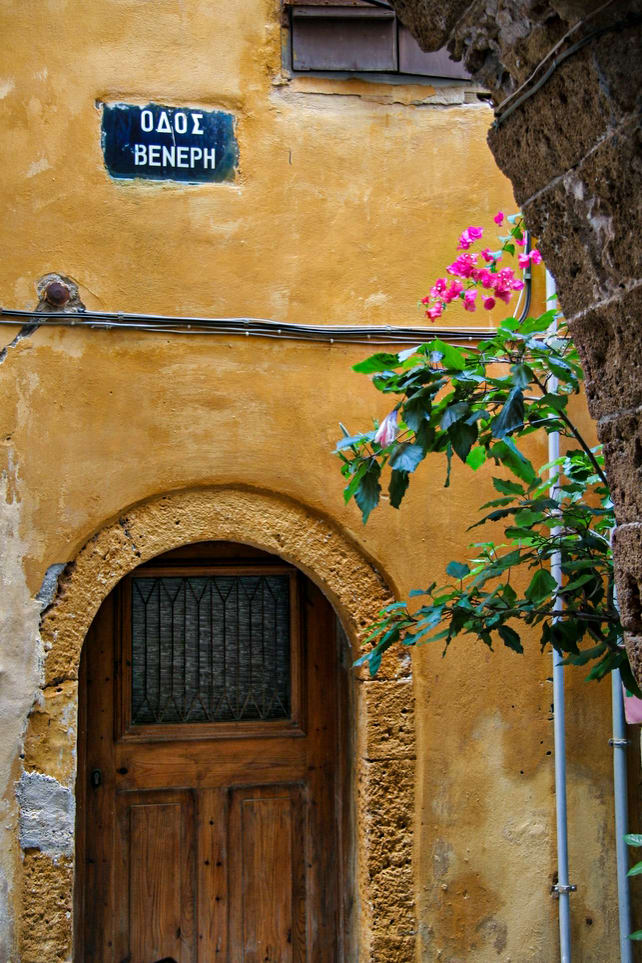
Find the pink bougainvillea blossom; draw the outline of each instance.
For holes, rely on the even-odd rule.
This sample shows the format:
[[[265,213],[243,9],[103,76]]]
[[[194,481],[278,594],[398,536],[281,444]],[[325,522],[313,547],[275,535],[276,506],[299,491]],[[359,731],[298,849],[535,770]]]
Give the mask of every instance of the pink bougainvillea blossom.
[[[459,239],[458,249],[465,250],[471,247],[473,243],[482,238],[483,234],[483,229],[480,227],[470,226],[464,230]]]
[[[464,278],[470,278],[475,267],[477,259],[477,254],[460,254],[452,264],[447,267],[447,272],[453,275]]]
[[[463,290],[463,284],[457,280],[453,280],[444,294],[444,300],[448,303],[452,302],[454,299],[458,298]]]
[[[396,438],[398,433],[397,418],[397,410],[393,409],[382,421],[374,436],[374,441],[382,447],[385,447],[393,442]]]
[[[491,310],[495,306],[496,302],[494,298],[490,296],[484,296],[483,299],[483,305],[486,310]]]
[[[528,267],[530,263],[530,258],[529,254],[524,254],[520,253],[518,256],[518,261],[519,267],[523,269]]]
[[[431,289],[430,293],[433,298],[436,298],[440,296],[445,292],[447,285],[447,280],[444,278],[438,278],[435,283]]]
[[[501,225],[503,222],[504,218],[504,214],[502,211],[498,211],[498,212],[493,219],[496,224]]]
[[[475,303],[474,303],[477,296],[477,291],[473,290],[467,290],[464,295],[464,306],[467,311],[475,312]]]
[[[517,244],[521,247],[525,246],[526,241],[524,237],[520,238],[516,237],[515,240]]]
[[[432,320],[434,320],[442,315],[443,311],[443,305],[441,301],[437,301],[426,311],[426,315]]]
[[[489,248],[485,248],[480,252],[485,261],[488,262],[495,260],[493,252]]]
[[[541,263],[542,257],[540,251],[536,249],[534,249],[530,252],[530,256],[532,263],[537,264]]]

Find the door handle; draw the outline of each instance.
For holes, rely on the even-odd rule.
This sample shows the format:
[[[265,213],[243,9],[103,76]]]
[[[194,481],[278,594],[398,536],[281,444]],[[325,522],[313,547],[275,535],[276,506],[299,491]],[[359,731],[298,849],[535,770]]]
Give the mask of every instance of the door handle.
[[[100,769],[92,769],[90,776],[90,781],[92,788],[97,789],[102,783],[102,773]]]

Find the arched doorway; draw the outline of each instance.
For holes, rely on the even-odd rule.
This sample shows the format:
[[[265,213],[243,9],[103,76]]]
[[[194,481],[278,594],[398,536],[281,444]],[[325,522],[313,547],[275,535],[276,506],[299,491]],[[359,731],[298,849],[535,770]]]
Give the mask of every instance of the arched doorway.
[[[104,601],[85,641],[80,671],[76,907],[78,960],[138,963],[225,961],[232,963],[312,960],[330,963],[344,959],[344,909],[350,903],[345,790],[348,786],[348,690],[333,609],[311,581],[275,555],[231,542],[205,542],[168,552],[133,570]]]

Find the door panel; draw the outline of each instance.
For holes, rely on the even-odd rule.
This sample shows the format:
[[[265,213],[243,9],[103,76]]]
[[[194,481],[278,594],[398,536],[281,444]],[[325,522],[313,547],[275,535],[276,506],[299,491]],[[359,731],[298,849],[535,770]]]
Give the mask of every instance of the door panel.
[[[299,787],[291,787],[239,789],[232,793],[230,812],[230,851],[233,862],[232,874],[233,884],[230,930],[232,945],[239,948],[239,958],[250,963],[273,962],[291,963],[305,959],[305,902],[304,837]]]
[[[163,561],[137,569],[132,578],[144,578],[142,597],[156,605],[146,624],[141,602],[132,617],[132,588],[127,582],[106,600],[88,635],[81,664],[79,737],[78,842],[76,913],[83,915],[77,930],[77,959],[105,963],[215,963],[336,963],[341,959],[340,834],[342,779],[338,724],[342,713],[334,615],[315,586],[275,559],[270,570],[266,555],[239,566],[240,587],[247,597],[259,586],[258,603],[246,618],[237,603],[236,653],[250,652],[244,689],[261,695],[253,714],[236,722],[216,716],[224,684],[236,683],[237,665],[222,683],[216,673],[216,663],[227,659],[212,598],[227,593],[235,572],[228,553],[219,569],[214,558],[191,569]],[[287,719],[273,710],[265,692],[272,677],[270,624],[277,625],[267,592],[283,578],[290,586],[291,624],[279,613],[280,648],[290,639],[291,710]],[[200,685],[207,696],[199,721],[175,722],[188,715],[182,702],[165,724],[165,693],[187,688],[194,694]],[[172,592],[168,629],[160,625],[158,600],[168,585]],[[131,707],[152,691],[143,725],[136,724]],[[148,650],[132,669],[132,636],[137,631]],[[177,604],[184,584],[209,607]],[[265,610],[270,618],[261,626],[259,616]],[[227,610],[226,623],[236,624]]]
[[[197,959],[194,934],[195,894],[196,890],[194,798],[191,791],[170,791],[161,793],[119,793],[117,799],[117,851],[125,864],[120,879],[128,884],[121,885],[116,895],[119,911],[121,934],[131,933],[130,945],[120,945],[123,959],[130,953],[130,963],[146,963],[167,958],[175,959],[177,963],[192,963]],[[133,921],[141,921],[142,925],[131,925]]]

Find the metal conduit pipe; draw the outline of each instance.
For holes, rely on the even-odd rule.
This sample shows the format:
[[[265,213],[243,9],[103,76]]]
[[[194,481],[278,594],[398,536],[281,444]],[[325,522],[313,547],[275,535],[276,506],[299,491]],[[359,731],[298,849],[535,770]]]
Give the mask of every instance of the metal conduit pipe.
[[[566,770],[565,713],[564,669],[562,656],[553,649],[553,695],[556,820],[558,881],[554,888],[559,901],[560,961],[570,963],[571,958],[570,893],[577,888],[569,883],[567,816]],[[560,448],[559,432],[553,432],[548,435],[548,461],[552,462],[559,458]],[[562,584],[561,553],[555,552],[551,559],[551,573],[559,588]],[[558,468],[553,465],[550,470],[550,497],[556,499],[558,491],[557,484]],[[546,300],[556,294],[554,279],[547,270],[546,275]],[[552,376],[549,391],[553,394],[557,388],[557,378]],[[555,610],[561,610],[563,600],[558,596],[555,603]],[[551,534],[559,534],[560,528],[553,528]],[[554,321],[553,330],[557,327]]]
[[[612,737],[609,741],[613,751],[614,795],[617,874],[619,937],[621,963],[633,963],[633,950],[629,935],[632,931],[628,870],[628,851],[624,837],[628,830],[627,736],[621,675],[619,669],[611,672],[612,714]]]

